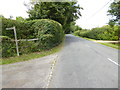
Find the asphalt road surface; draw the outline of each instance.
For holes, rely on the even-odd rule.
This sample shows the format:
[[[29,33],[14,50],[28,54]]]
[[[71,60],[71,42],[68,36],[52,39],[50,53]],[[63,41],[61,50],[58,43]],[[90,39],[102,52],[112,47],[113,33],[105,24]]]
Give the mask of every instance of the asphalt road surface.
[[[59,58],[61,58],[57,61],[56,66],[54,70],[54,75],[53,73],[52,79],[49,85],[49,88],[118,88],[118,66],[119,68],[118,59],[118,50],[116,49],[99,44],[92,41],[89,41],[75,36],[68,34],[70,35],[66,35],[65,45],[63,49],[60,53]]]
[[[11,90],[26,90],[26,89],[23,89],[23,88],[29,88],[33,88],[32,90],[35,90],[34,89],[35,88],[45,88],[47,84],[48,80],[49,74],[51,71],[51,65],[56,58],[57,58],[56,54],[51,54],[53,55],[49,55],[44,57],[31,60],[22,62],[12,63],[14,64],[3,65],[2,68],[2,72],[0,72],[0,77],[2,74],[2,81],[1,79],[0,83],[2,83],[2,88],[7,88],[11,88]],[[22,88],[20,89],[12,89],[14,88]],[[30,90],[32,89],[27,89],[27,90]],[[1,70],[1,65],[0,68]],[[3,90],[5,90],[3,89],[1,89]],[[6,90],[8,89],[5,89]]]

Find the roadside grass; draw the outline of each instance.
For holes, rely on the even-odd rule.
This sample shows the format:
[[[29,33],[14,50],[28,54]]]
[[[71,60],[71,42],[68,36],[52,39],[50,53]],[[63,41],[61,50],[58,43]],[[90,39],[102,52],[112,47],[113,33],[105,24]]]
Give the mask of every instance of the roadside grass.
[[[120,44],[118,43],[103,43],[97,42],[97,43],[107,46],[117,49],[120,49]],[[92,41],[97,41],[94,39],[92,39],[79,36],[75,35],[75,36],[80,37],[84,39]],[[73,33],[73,35],[74,35],[74,34]]]
[[[13,57],[5,58],[0,59],[0,65],[9,64],[17,62],[19,62],[31,60],[37,58],[43,57],[48,55],[53,54],[60,51],[62,49],[64,42],[64,40],[61,44],[49,50],[44,51],[40,52],[36,52],[28,54],[20,55],[22,56],[17,56]]]
[[[107,43],[100,43],[100,44],[108,46],[116,49],[120,49],[120,44]]]
[[[110,47],[117,49],[120,49],[120,44],[118,43],[114,44],[116,43],[103,43],[97,42],[97,43]],[[81,37],[82,38],[87,39],[85,40],[95,41],[97,40],[93,39]]]

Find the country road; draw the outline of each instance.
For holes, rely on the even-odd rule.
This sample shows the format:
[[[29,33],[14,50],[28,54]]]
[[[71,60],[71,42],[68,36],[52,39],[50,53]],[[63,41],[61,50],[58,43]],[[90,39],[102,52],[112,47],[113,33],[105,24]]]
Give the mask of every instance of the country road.
[[[118,88],[118,65],[119,67],[118,60],[118,50],[113,48],[102,45],[97,43],[80,38],[69,34],[70,35],[66,35],[65,45],[63,49],[60,53],[59,58],[60,58],[57,62],[54,71],[51,82],[49,84],[49,88]]]
[[[12,88],[11,90],[14,90],[13,88],[45,88],[47,84],[48,80],[49,74],[51,71],[51,65],[53,62],[57,57],[57,55],[56,54],[52,54],[44,57],[31,60],[22,62],[19,62],[11,64],[0,66],[0,70],[2,67],[2,72],[0,72],[0,77],[2,74],[2,80],[0,80],[0,86],[2,82],[2,88]],[[2,90],[6,90],[8,89],[4,89]],[[15,89],[16,90],[18,89]]]
[[[2,79],[0,83],[2,83],[2,88],[118,88],[118,65],[119,67],[118,60],[118,50],[113,48],[102,45],[95,42],[86,40],[69,34],[67,35],[66,36],[65,43],[63,48],[60,52],[47,56],[27,61],[21,62],[5,65],[1,65],[0,67],[2,71],[1,73],[0,71],[0,75],[2,75]],[[54,63],[52,62],[56,62],[56,64]],[[50,66],[54,66],[54,68],[52,67]]]

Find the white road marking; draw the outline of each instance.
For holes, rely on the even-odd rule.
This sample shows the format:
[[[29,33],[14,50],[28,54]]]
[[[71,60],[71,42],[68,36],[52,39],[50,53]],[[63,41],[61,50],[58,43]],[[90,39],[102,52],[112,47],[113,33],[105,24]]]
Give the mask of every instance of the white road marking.
[[[118,63],[109,58],[107,59],[116,65],[120,66]]]
[[[50,84],[50,80],[51,81],[54,69],[58,58],[58,56],[57,54],[55,59],[54,57],[54,60],[51,65],[51,72],[49,73],[47,85],[44,87],[42,88],[48,88]]]

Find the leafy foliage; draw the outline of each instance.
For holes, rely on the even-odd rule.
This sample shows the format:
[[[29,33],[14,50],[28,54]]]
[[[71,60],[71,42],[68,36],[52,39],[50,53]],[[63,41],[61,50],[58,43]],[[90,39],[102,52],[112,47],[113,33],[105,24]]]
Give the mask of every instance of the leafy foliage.
[[[119,24],[120,26],[120,1],[116,2],[115,0],[112,4],[111,2],[110,9],[108,11],[109,14],[107,15],[111,15],[113,17],[112,20],[110,20],[109,24],[111,25],[115,24],[115,22]]]
[[[2,44],[2,48],[0,50],[2,53],[2,57],[6,57],[15,56],[16,50],[15,51],[16,46],[15,48],[15,42],[10,39],[9,37],[5,36],[1,37],[0,36]]]
[[[16,48],[15,41],[12,39],[6,36],[3,36],[1,37],[2,41],[1,39],[2,45],[1,51],[2,53],[2,57],[7,57],[16,56]],[[33,41],[28,41],[30,42],[26,41],[20,41],[18,42],[19,46],[19,52],[20,54],[24,54],[33,52],[38,51],[37,48],[37,43]]]
[[[17,35],[18,39],[26,39],[39,38],[39,40],[37,41],[20,41],[18,42],[19,46],[19,50],[20,54],[24,54],[33,52],[40,51],[44,49],[50,49],[55,46],[61,43],[64,37],[64,32],[63,32],[61,24],[55,21],[47,19],[35,20],[27,21],[23,22],[4,18],[2,19],[3,21],[2,25],[3,31],[3,35],[5,35],[1,37],[2,44],[2,48],[0,48],[0,49],[2,53],[2,57],[7,57],[16,56],[16,47],[14,39],[14,35],[13,30],[11,30],[7,31],[6,28],[15,26],[17,31]]]
[[[32,21],[30,22],[22,22],[15,20],[8,19],[4,18],[2,18],[2,34],[3,36],[7,36],[13,39],[14,38],[14,34],[13,30],[6,30],[6,28],[9,28],[15,26],[16,28],[17,35],[18,39],[25,39],[34,38],[34,32],[32,28],[31,30],[31,23],[34,23]]]
[[[78,2],[39,2],[34,4],[33,3],[33,7],[30,7],[32,8],[28,10],[29,17],[28,21],[30,18],[30,20],[39,19],[51,19],[56,21],[62,24],[63,26],[63,30],[64,28],[65,33],[69,33],[70,32],[69,29],[70,23],[74,21],[79,18],[80,15],[81,17],[80,9],[82,9],[79,5],[75,4]]]
[[[74,33],[75,31],[82,30],[82,28],[77,25],[75,25],[75,22],[71,22],[70,25],[69,23],[66,29],[66,33]]]
[[[94,28],[91,30],[77,31],[75,32],[75,36],[76,35],[89,38],[99,40],[118,40],[118,33],[120,32],[120,28],[119,30],[120,26],[114,26],[113,28],[109,26],[105,26],[98,28]]]
[[[36,36],[39,38],[39,42],[40,48],[47,49],[51,48],[57,45],[63,40],[64,36],[64,32],[63,32],[61,24],[55,21],[47,19],[42,19],[37,21],[35,21],[37,22],[33,24],[34,30],[36,32]]]
[[[23,17],[19,16],[15,18],[17,19],[16,20],[21,22],[25,22],[26,21]]]

